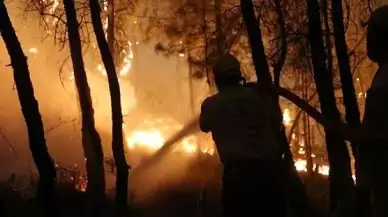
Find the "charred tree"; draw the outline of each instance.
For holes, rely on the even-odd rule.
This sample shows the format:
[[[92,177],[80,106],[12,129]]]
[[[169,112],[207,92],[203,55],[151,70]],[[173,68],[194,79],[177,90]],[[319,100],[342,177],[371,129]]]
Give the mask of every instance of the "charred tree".
[[[4,0],[0,0],[0,32],[9,54],[13,71],[14,79],[23,115],[26,123],[30,148],[34,162],[37,168],[40,177],[38,187],[37,197],[42,200],[43,204],[48,212],[46,216],[50,216],[55,212],[56,215],[60,214],[56,208],[57,195],[56,186],[56,171],[54,163],[48,152],[45,138],[43,122],[41,116],[38,103],[34,95],[34,89],[30,78],[30,74],[27,61],[27,57],[25,56],[10,19],[5,5]]]
[[[282,112],[279,103],[279,99],[276,94],[273,98],[274,107],[276,107],[279,125],[274,129],[277,136],[280,148],[284,155],[283,163],[284,165],[284,170],[288,183],[287,190],[290,195],[290,201],[298,216],[307,216],[311,213],[309,202],[302,182],[295,167],[293,158],[286,135],[285,128],[281,123],[282,117]],[[247,30],[251,47],[253,60],[256,72],[258,82],[261,82],[269,85],[272,84],[272,80],[266,58],[262,39],[260,26],[258,23],[255,15],[252,1],[241,0],[241,9],[243,17]],[[286,33],[281,11],[279,1],[275,1],[277,9],[278,20],[280,27],[280,33],[283,39],[282,46],[282,52],[278,61],[274,68],[275,68],[275,77],[276,85],[279,86],[279,79],[282,67],[286,58],[287,50],[287,45],[284,37],[286,37]]]
[[[356,93],[353,81],[353,76],[351,70],[348,51],[346,40],[344,23],[343,20],[344,19],[342,1],[340,0],[332,0],[332,18],[336,51],[340,75],[341,86],[343,94],[343,101],[345,109],[345,118],[346,122],[351,128],[356,129],[360,127],[361,123],[360,117],[360,113],[356,96]],[[370,203],[369,198],[369,192],[367,188],[361,186],[359,181],[356,184],[356,200],[357,214],[360,216],[368,216],[369,211],[368,204]],[[359,164],[360,164],[358,155],[357,150],[358,145],[354,142],[352,142],[352,147],[353,155],[355,159],[356,171],[356,179],[361,181],[359,170]]]
[[[64,4],[67,21],[67,28],[72,61],[74,72],[75,83],[77,88],[81,111],[82,123],[82,142],[84,153],[86,160],[86,167],[88,178],[88,182],[87,191],[90,197],[90,201],[92,202],[92,207],[93,215],[100,216],[102,215],[101,211],[105,196],[105,178],[103,160],[103,151],[100,137],[95,127],[94,112],[90,91],[82,55],[82,49],[78,27],[79,26],[76,13],[74,2],[73,0],[63,0]]]
[[[93,27],[104,65],[107,72],[111,100],[112,128],[112,147],[115,164],[117,170],[116,185],[116,204],[119,211],[123,211],[127,204],[128,192],[128,177],[129,173],[128,171],[129,167],[125,158],[123,134],[122,126],[123,122],[120,90],[119,81],[117,76],[112,53],[109,49],[109,45],[106,39],[105,39],[103,27],[101,19],[101,11],[98,0],[89,0]]]
[[[319,4],[318,4],[317,0],[307,0],[308,20],[309,31],[308,36],[311,52],[313,68],[313,74],[319,98],[320,105],[323,116],[337,123],[341,123],[341,117],[337,107],[336,102],[333,84],[333,75],[329,73],[325,60],[326,60],[321,25]],[[332,129],[325,128],[325,135],[330,168],[329,181],[330,179],[330,208],[332,212],[337,209],[339,203],[347,208],[352,205],[350,202],[352,195],[354,184],[352,178],[350,159],[346,144]]]

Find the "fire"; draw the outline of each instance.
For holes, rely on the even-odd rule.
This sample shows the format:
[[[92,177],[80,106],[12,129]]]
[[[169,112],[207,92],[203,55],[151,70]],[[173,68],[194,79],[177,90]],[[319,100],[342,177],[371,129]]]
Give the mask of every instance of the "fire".
[[[176,131],[177,131],[183,127],[175,121],[169,118],[165,118],[163,119],[159,119],[147,120],[142,123],[138,128],[127,134],[126,140],[128,148],[131,149],[142,148],[148,150],[146,151],[154,152],[161,148],[168,137],[172,135]],[[181,141],[173,151],[188,153],[194,153],[199,152],[204,154],[213,155],[215,151],[212,144],[204,144],[200,147],[197,136],[188,136]]]
[[[290,113],[290,110],[286,108],[286,109],[283,110],[283,122],[286,126],[290,125],[290,124],[292,120]]]
[[[48,14],[54,15],[60,5],[60,1],[58,0],[43,0],[39,3],[43,4],[44,7],[48,9]],[[49,23],[51,19],[51,23],[53,27],[54,27],[58,21],[58,18],[55,16],[52,17],[48,16],[45,19],[47,23]],[[48,32],[50,32],[49,30]]]
[[[123,60],[124,65],[122,67],[119,74],[121,75],[119,76],[124,76],[128,74],[129,71],[132,66],[132,61],[134,57],[134,55],[132,49],[132,44],[129,40],[128,42],[128,50],[123,50],[122,52],[126,55],[124,59]]]
[[[59,1],[57,0],[53,0],[52,2],[51,0],[52,6],[50,9],[50,14],[54,14],[59,5]]]
[[[108,75],[107,74],[105,69],[103,65],[99,64],[97,67],[97,70],[104,76]]]
[[[297,159],[299,160],[296,160],[294,164],[297,171],[306,172],[307,172],[307,161],[302,159]]]
[[[316,170],[318,173],[319,174],[326,176],[330,175],[329,174],[329,170],[330,170],[329,166],[325,165],[319,165],[313,164],[313,170]],[[307,161],[303,159],[298,159],[296,160],[295,161],[295,166],[297,170],[298,171],[303,172],[307,172]],[[317,167],[318,165],[318,169]]]
[[[103,19],[103,28],[105,33],[105,37],[107,38],[107,34],[108,22],[108,17],[106,17],[104,21]],[[104,1],[103,4],[104,4],[103,7],[104,12],[107,12],[108,10],[108,1]]]
[[[38,53],[38,49],[34,47],[33,47],[29,49],[29,52],[34,54]]]
[[[130,136],[127,137],[127,143],[129,148],[132,149],[140,145],[140,146],[144,145],[153,150],[156,150],[162,147],[164,142],[165,142],[165,138],[162,136],[161,132],[156,129],[153,129],[149,131],[137,131],[133,132]]]
[[[166,137],[157,129],[152,129],[150,130],[138,130],[133,132],[127,136],[126,142],[129,149],[144,148],[149,151],[154,152],[161,148],[166,140]],[[214,149],[209,147],[199,148],[196,142],[197,138],[192,136],[185,139],[180,143],[175,151],[189,153],[194,153],[198,151],[204,154],[213,155],[214,153]]]
[[[329,176],[330,167],[327,165],[321,165],[313,164],[313,169],[315,172],[316,170],[318,174],[325,176]],[[297,170],[297,171],[302,172],[307,172],[307,161],[303,159],[298,159],[296,160],[295,161],[295,166]],[[352,176],[353,180],[355,180],[355,176],[354,175]]]

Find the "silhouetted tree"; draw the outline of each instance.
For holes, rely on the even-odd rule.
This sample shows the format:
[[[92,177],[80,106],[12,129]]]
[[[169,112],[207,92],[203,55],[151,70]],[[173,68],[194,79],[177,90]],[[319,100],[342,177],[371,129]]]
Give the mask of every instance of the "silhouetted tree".
[[[332,0],[332,12],[333,30],[338,63],[340,76],[341,85],[343,96],[343,101],[345,109],[345,119],[347,124],[351,127],[355,129],[359,128],[361,124],[360,113],[356,96],[356,93],[353,81],[353,75],[351,69],[348,51],[348,48],[345,35],[345,31],[342,1],[340,0]],[[356,181],[356,186],[357,214],[362,216],[364,213],[368,213],[369,196],[367,189],[360,186]],[[356,179],[360,180],[359,172],[358,170],[359,160],[357,150],[357,143],[352,143],[353,156],[355,157],[356,173]]]
[[[334,35],[336,52],[337,56],[339,70],[342,90],[345,109],[345,119],[347,123],[350,127],[357,128],[361,125],[360,114],[357,101],[355,89],[353,81],[353,76],[351,70],[347,44],[345,36],[345,29],[343,19],[343,15],[342,0],[332,0],[332,11],[333,31]],[[353,154],[357,155],[356,154],[355,148],[353,145]]]
[[[92,202],[92,209],[93,215],[100,216],[102,215],[102,208],[105,195],[105,179],[103,159],[103,152],[100,137],[95,127],[94,112],[86,72],[84,66],[80,37],[78,29],[79,25],[77,20],[77,16],[74,4],[74,0],[65,0],[63,1],[65,9],[67,21],[67,27],[70,51],[73,65],[75,82],[78,92],[79,101],[81,110],[82,124],[82,142],[85,158],[86,156],[86,165],[88,180],[87,191],[90,197],[90,201]]]
[[[128,54],[122,51],[126,51],[130,48],[128,42],[132,40],[131,36],[132,32],[130,27],[132,23],[133,19],[132,15],[136,7],[137,0],[104,0],[98,2],[105,7],[101,12],[104,25],[109,46],[112,51],[112,55],[117,66],[122,66],[126,64],[124,60]],[[41,24],[45,31],[48,35],[45,37],[52,37],[57,45],[62,48],[65,46],[68,41],[66,29],[65,12],[62,4],[57,4],[52,1],[31,0],[27,0],[25,11],[28,12],[35,12],[39,13]],[[77,12],[77,18],[79,22],[80,36],[82,43],[89,46],[95,42],[93,38],[91,38],[91,26],[89,1],[87,0],[76,1],[75,7]],[[92,54],[96,54],[94,46],[90,46],[88,50]]]
[[[313,73],[322,112],[323,116],[335,122],[340,123],[341,121],[341,117],[336,104],[333,82],[333,75],[328,71],[326,63],[326,57],[324,47],[320,16],[320,8],[317,0],[307,0],[308,22],[308,35],[311,51],[311,56],[313,67]],[[350,159],[345,141],[339,137],[333,130],[325,128],[325,135],[330,168],[329,181],[330,179],[330,206],[332,212],[337,209],[339,203],[345,206],[351,205],[350,200],[352,197],[354,183],[353,183],[351,170]]]
[[[61,214],[56,209],[57,194],[56,187],[56,172],[54,163],[48,152],[45,139],[44,128],[40,112],[38,103],[34,95],[34,89],[30,78],[30,74],[27,61],[27,57],[25,56],[10,19],[5,5],[4,0],[0,0],[0,32],[9,54],[14,73],[14,79],[23,115],[26,123],[30,148],[32,156],[40,176],[38,187],[37,197],[41,199],[47,211],[49,211],[46,216],[52,216],[55,210],[57,215]]]
[[[108,42],[105,38],[100,12],[100,8],[98,0],[90,0],[90,8],[93,26],[95,34],[105,68],[106,68],[110,92],[112,113],[112,147],[114,159],[117,171],[116,184],[116,205],[119,210],[123,210],[127,204],[128,192],[128,165],[126,161],[124,150],[123,131],[122,127],[123,121],[121,105],[121,99],[119,81],[117,76],[113,58],[110,51]]]
[[[285,128],[282,124],[282,114],[278,98],[277,96],[273,97],[273,102],[277,110],[276,112],[279,117],[278,121],[279,125],[275,127],[275,131],[282,154],[284,154],[284,168],[286,176],[288,180],[287,189],[290,194],[290,200],[298,216],[307,216],[311,214],[308,199],[303,184],[300,179],[296,170],[286,135]],[[240,4],[243,17],[247,30],[251,47],[252,55],[258,82],[272,84],[272,80],[268,64],[262,39],[260,25],[256,18],[254,11],[254,6],[252,1],[247,1],[241,0]],[[275,65],[276,86],[279,86],[279,78],[282,66],[284,63],[287,52],[287,45],[283,44],[283,50],[281,56],[277,62],[276,67]],[[284,22],[280,6],[280,2],[275,0],[276,7],[278,7],[278,11],[277,13],[281,37],[285,38],[286,36]],[[284,44],[284,39],[282,39]]]

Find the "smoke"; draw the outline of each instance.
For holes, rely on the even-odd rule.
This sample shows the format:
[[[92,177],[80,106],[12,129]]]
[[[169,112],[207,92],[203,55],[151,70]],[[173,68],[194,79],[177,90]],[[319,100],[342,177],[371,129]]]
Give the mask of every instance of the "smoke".
[[[190,166],[194,163],[196,156],[188,156],[182,153],[181,155],[170,152],[164,155],[162,160],[157,163],[151,165],[144,170],[131,174],[130,183],[132,198],[132,202],[137,203],[142,203],[151,199],[160,191],[163,189],[167,189],[179,184],[179,183],[188,178],[187,175],[189,171]],[[137,170],[135,167],[135,171]]]
[[[195,132],[197,130],[198,118],[195,118],[187,124],[164,143],[162,147],[150,156],[143,159],[138,166],[133,169],[131,181],[133,185],[138,187],[134,192],[137,198],[145,199],[146,197],[156,189],[161,187],[160,185],[168,184],[178,179],[183,179],[188,167],[195,157],[195,152],[192,156],[187,153],[182,153],[183,155],[178,154],[178,155],[173,152],[179,141]]]
[[[72,73],[71,61],[63,62],[70,56],[67,47],[60,51],[50,37],[43,40],[46,34],[39,25],[38,19],[34,15],[30,15],[26,19],[22,19],[22,12],[17,2],[9,2],[7,6],[17,34],[28,60],[32,80],[44,123],[48,148],[51,155],[58,164],[63,167],[70,167],[76,164],[84,172],[84,158],[81,144],[79,108]],[[190,116],[187,68],[184,59],[174,58],[169,59],[155,54],[152,44],[146,45],[136,43],[133,67],[127,76],[120,80],[124,119],[126,127],[125,131],[127,135],[148,117],[156,118],[161,117],[169,117],[180,123],[186,122]],[[0,115],[0,130],[10,140],[6,141],[0,136],[0,163],[7,166],[0,169],[0,179],[6,179],[11,173],[26,174],[35,169],[29,149],[25,124],[20,107],[17,94],[14,88],[12,67],[8,66],[10,62],[4,43],[0,42]],[[131,184],[133,192],[140,198],[146,198],[161,186],[171,185],[181,182],[189,174],[198,157],[193,154],[168,151],[158,163],[154,163],[143,172],[131,176]],[[84,58],[93,100],[97,128],[102,138],[104,153],[107,157],[112,157],[111,144],[111,115],[110,100],[107,80],[97,68],[101,61],[88,51]],[[142,161],[153,154],[147,151],[137,150],[128,150],[128,159],[134,169]],[[202,93],[206,83],[198,81],[194,86]],[[108,188],[112,188],[114,184],[114,175],[108,175]],[[17,159],[11,151],[7,142],[11,144],[17,154]],[[59,70],[64,63],[63,71]]]

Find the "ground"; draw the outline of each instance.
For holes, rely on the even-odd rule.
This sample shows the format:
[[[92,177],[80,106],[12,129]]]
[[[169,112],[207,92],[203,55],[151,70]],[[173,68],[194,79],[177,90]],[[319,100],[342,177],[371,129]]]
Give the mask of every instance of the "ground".
[[[210,182],[214,177],[204,175],[203,168],[200,164],[193,164],[192,168],[189,169],[190,173],[185,174],[185,177],[178,182],[164,183],[146,199],[140,200],[135,200],[130,210],[131,217],[180,217],[184,216],[189,217],[202,217],[206,216],[221,217],[220,208],[220,202],[219,198],[220,188],[219,182]],[[24,190],[18,190],[11,187],[10,182],[0,183],[0,216],[25,217],[40,216],[36,203],[32,196]],[[62,210],[65,212],[65,217],[69,216],[74,217],[80,216],[84,217],[85,210],[83,205],[86,199],[85,193],[77,191],[69,185],[63,184],[60,185],[60,198]],[[323,213],[327,210],[328,186],[326,178],[316,175],[314,179],[307,179],[303,173],[301,176],[305,181],[310,199],[316,209]],[[109,199],[107,203],[108,212],[113,213],[113,200]],[[32,189],[27,189],[29,193],[33,191],[34,182],[31,181]],[[205,160],[207,165],[212,163]]]

